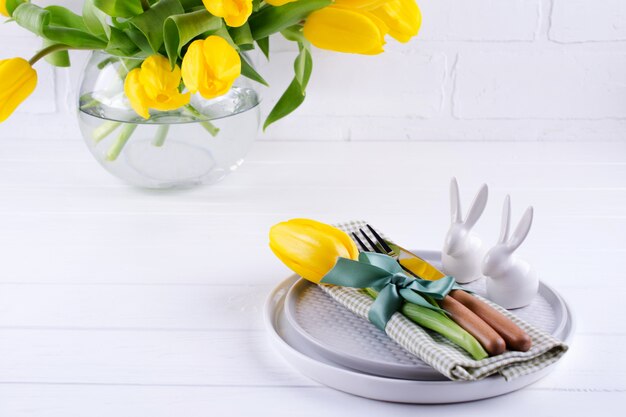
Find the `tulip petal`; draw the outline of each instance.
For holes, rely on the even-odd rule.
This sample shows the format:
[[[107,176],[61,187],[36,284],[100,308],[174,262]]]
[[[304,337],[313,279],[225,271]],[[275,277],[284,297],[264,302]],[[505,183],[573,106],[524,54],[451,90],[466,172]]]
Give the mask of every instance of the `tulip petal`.
[[[309,219],[300,219],[292,219],[291,222],[297,222],[301,224],[305,224],[317,229],[321,232],[333,236],[340,241],[347,252],[347,256],[342,256],[354,260],[358,259],[359,252],[355,243],[350,236],[340,229],[324,223]]]
[[[204,47],[205,61],[211,73],[217,78],[232,83],[241,73],[241,60],[239,55],[235,49],[224,39],[218,36],[209,36],[204,43]]]
[[[201,80],[206,78],[206,66],[204,62],[204,50],[203,45],[204,41],[200,40],[196,40],[190,45],[183,59],[182,66],[182,77],[186,87],[193,94],[197,93],[200,87]]]
[[[422,16],[419,8],[417,4],[414,0],[392,0],[371,12],[385,22],[389,28],[389,34],[398,41],[406,43],[413,37],[417,35],[421,26]]]
[[[0,0],[0,15],[2,15],[8,17],[9,17],[9,13],[7,8],[6,5],[6,0]]]
[[[140,79],[146,93],[151,99],[155,99],[159,95],[168,92],[170,94],[178,90],[181,79],[180,69],[177,65],[172,72],[168,59],[160,55],[153,55],[146,59],[141,66]]]
[[[241,73],[241,58],[235,49],[225,40],[218,36],[210,36],[206,39],[193,42],[190,46],[183,60],[182,71],[182,76],[186,86],[193,93],[199,92],[204,98],[209,99],[223,95],[227,93]]]
[[[358,259],[358,251],[354,243],[346,233],[329,225],[308,219],[293,219],[286,222],[278,223],[270,229],[270,247],[279,259],[286,265],[304,278],[317,283],[334,267],[339,257]]]
[[[125,93],[130,102],[131,106],[135,111],[138,114],[146,120],[150,117],[148,106],[148,99],[141,82],[140,76],[141,70],[140,68],[136,68],[129,73],[126,77],[124,87]]]
[[[338,6],[343,6],[347,8],[366,10],[372,10],[377,8],[389,2],[391,0],[335,0],[334,4]]]
[[[379,26],[378,22],[374,21],[368,13],[357,9],[349,9],[336,6],[330,6],[311,13],[304,24],[304,36],[314,45],[319,48],[339,52],[372,55],[383,52],[384,34]]]
[[[14,58],[0,61],[0,123],[6,120],[26,98],[28,98],[36,88],[38,76],[36,72],[31,66],[29,62],[21,58]]]
[[[203,0],[203,3],[207,9],[212,15],[223,18],[228,26],[235,27],[239,27],[245,24],[250,16],[253,9],[252,0]]]

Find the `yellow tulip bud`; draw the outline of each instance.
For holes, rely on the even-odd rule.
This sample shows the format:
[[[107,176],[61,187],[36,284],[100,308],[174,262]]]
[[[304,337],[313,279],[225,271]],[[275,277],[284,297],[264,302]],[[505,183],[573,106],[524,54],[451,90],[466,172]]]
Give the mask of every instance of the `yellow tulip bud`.
[[[183,59],[182,68],[182,77],[187,88],[194,94],[198,91],[204,98],[209,99],[223,95],[227,93],[241,73],[241,59],[236,50],[221,37],[213,35],[203,40],[194,41],[189,47]]]
[[[317,283],[334,267],[339,257],[355,260],[358,258],[358,249],[350,237],[342,231],[329,225],[312,220],[304,219],[293,219],[286,222],[278,223],[271,228],[269,234],[271,250],[283,263],[299,275],[308,280]]]
[[[128,74],[125,80],[125,92],[130,102],[133,109],[141,116],[147,119],[150,117],[149,108],[163,111],[174,110],[179,108],[189,103],[190,99],[190,93],[180,93],[179,86],[181,82],[181,70],[177,65],[172,71],[169,61],[164,57],[160,55],[153,55],[148,58],[142,63],[141,67],[133,70]]]
[[[303,32],[305,37],[315,46],[319,48],[338,52],[374,55],[383,52],[384,37],[388,30],[386,26],[379,18],[364,10],[337,6],[329,6],[310,14],[306,20]]]
[[[418,6],[414,0],[392,0],[371,11],[372,13],[381,19],[390,29],[389,33],[392,37],[401,42],[408,42],[412,37],[416,36],[421,26],[422,16]]]
[[[280,6],[293,2],[298,1],[296,0],[266,0],[266,4],[267,3],[273,6]]]
[[[13,58],[11,59],[0,60],[0,123],[6,120],[24,100],[30,96],[34,90],[37,84],[37,74],[29,62],[21,58]]]
[[[212,15],[223,18],[228,26],[235,27],[239,27],[245,24],[252,12],[253,7],[252,0],[202,0],[206,8]]]
[[[0,0],[0,14],[5,16],[8,17],[9,17],[9,13],[6,6],[6,0]]]

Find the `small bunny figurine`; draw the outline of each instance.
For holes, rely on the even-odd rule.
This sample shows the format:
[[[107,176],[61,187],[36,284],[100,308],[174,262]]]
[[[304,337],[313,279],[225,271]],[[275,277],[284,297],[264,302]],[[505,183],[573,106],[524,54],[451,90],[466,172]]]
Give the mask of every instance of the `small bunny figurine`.
[[[528,207],[513,234],[509,239],[510,219],[510,198],[507,194],[505,199],[502,217],[501,233],[498,243],[488,251],[483,263],[483,273],[487,278],[486,285],[488,298],[505,308],[510,309],[523,307],[531,303],[538,290],[539,279],[536,273],[527,262],[515,257],[513,253],[524,241],[531,227],[533,218],[533,207]]]
[[[451,226],[446,236],[442,253],[442,265],[446,274],[453,276],[458,283],[468,283],[481,277],[481,263],[484,253],[481,240],[471,232],[471,228],[475,225],[485,209],[488,197],[488,189],[486,184],[482,185],[471,206],[464,222],[462,218],[460,199],[458,185],[456,178],[452,178],[450,190],[451,206]]]

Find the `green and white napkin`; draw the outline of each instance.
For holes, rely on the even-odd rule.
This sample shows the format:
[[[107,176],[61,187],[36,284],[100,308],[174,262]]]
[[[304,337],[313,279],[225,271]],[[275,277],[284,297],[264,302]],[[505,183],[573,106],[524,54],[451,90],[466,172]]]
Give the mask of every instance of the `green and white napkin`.
[[[475,381],[497,373],[501,375],[508,381],[540,370],[556,362],[568,349],[567,345],[544,331],[520,319],[516,315],[486,299],[480,298],[485,302],[509,318],[530,335],[533,343],[531,348],[528,352],[507,351],[500,355],[477,361],[463,350],[435,332],[423,328],[399,313],[394,314],[385,328],[387,335],[409,352],[415,355],[438,371],[452,380],[465,381]],[[373,300],[358,289],[336,286],[320,285],[321,289],[352,312],[366,320]],[[366,223],[356,221],[335,225],[349,234],[364,227]]]

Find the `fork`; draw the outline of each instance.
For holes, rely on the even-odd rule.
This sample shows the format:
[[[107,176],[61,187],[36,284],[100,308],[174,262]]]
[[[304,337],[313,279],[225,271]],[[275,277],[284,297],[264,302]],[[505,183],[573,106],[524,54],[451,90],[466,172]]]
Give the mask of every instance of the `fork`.
[[[356,232],[352,232],[352,235],[362,250],[367,252],[372,250],[377,253],[385,254],[395,259],[397,263],[401,266],[404,271],[417,278],[421,278],[419,276],[411,271],[400,263],[400,255],[399,250],[395,250],[377,233],[375,229],[368,224],[366,226],[372,234],[378,243],[377,244],[367,235],[363,229],[359,229],[359,231],[364,238],[368,243],[370,245],[371,249],[361,240]]]

